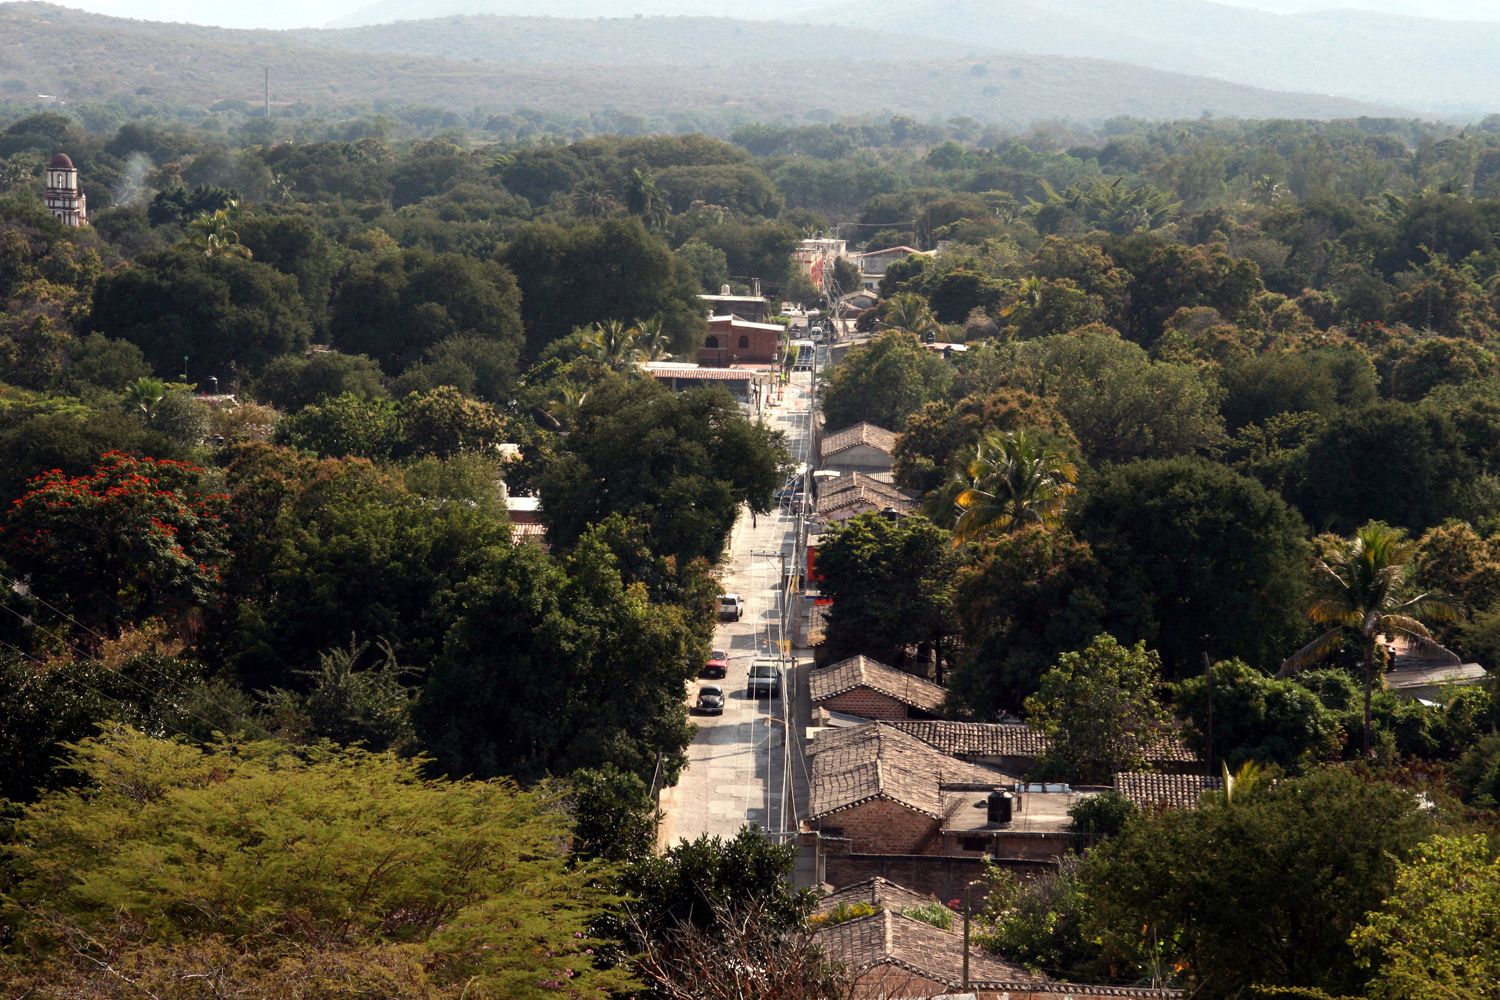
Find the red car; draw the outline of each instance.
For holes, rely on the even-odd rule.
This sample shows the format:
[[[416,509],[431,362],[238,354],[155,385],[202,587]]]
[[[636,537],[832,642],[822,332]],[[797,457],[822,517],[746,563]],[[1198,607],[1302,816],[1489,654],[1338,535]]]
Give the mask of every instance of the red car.
[[[726,651],[720,650],[713,650],[708,661],[702,671],[700,676],[722,678],[727,675],[727,664],[728,656]]]

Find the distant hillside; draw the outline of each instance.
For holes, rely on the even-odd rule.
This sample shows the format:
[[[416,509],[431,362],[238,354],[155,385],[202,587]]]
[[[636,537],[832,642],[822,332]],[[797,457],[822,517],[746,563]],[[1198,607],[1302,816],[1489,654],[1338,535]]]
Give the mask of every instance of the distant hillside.
[[[1418,6],[1404,0],[1367,0],[1385,12],[1345,9],[1306,13],[1313,3],[1300,0],[1265,0],[1265,4],[1305,12],[1282,13],[1210,0],[855,0],[790,9],[784,0],[723,8],[741,18],[842,25],[947,41],[960,47],[950,55],[965,55],[974,47],[1039,54],[1104,58],[1285,91],[1324,93],[1408,107],[1462,119],[1475,119],[1500,108],[1500,0],[1445,0],[1434,9],[1456,14],[1486,9],[1486,20],[1465,22],[1408,16]],[[546,13],[556,15],[722,13],[691,0],[379,0],[333,22],[340,26],[465,14],[512,15]],[[1362,0],[1348,0],[1324,6],[1359,6]]]
[[[298,44],[352,51],[387,52],[533,64],[692,65],[814,61],[835,63],[951,59],[955,54],[952,42],[834,26],[793,26],[782,23],[679,16],[598,20],[545,17],[470,16],[404,22],[335,30],[286,32],[285,38]]]
[[[1199,0],[855,0],[807,12],[808,20],[856,23],[867,28],[1028,52],[1124,60],[1161,69],[1210,75],[1258,86],[1332,94],[1407,106],[1467,119],[1500,110],[1500,23],[1454,22],[1345,10],[1289,16]]]
[[[1100,60],[998,55],[963,59],[913,61],[804,58],[793,48],[791,61],[730,63],[716,66],[660,66],[503,64],[313,48],[287,33],[249,32],[112,19],[37,3],[0,6],[0,84],[13,94],[55,94],[70,100],[102,100],[139,91],[160,100],[205,107],[222,99],[259,100],[263,65],[271,68],[273,100],[331,113],[381,100],[470,111],[478,107],[509,111],[515,108],[662,115],[691,111],[757,118],[898,111],[929,119],[963,115],[1021,125],[1043,118],[1068,117],[1091,122],[1121,115],[1155,118],[1196,117],[1206,110],[1221,116],[1318,118],[1401,115],[1398,109],[1321,96],[1282,93]],[[719,33],[755,27],[721,19],[711,23]],[[458,35],[465,33],[467,20],[449,25]],[[637,30],[632,22],[615,22],[621,32]],[[404,29],[415,38],[428,28],[420,25]],[[790,50],[765,50],[768,58]]]

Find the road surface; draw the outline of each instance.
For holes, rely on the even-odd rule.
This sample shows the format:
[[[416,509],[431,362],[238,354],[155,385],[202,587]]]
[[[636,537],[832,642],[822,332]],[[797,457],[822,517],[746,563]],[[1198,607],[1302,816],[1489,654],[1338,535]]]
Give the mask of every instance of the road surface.
[[[781,635],[781,568],[794,566],[796,519],[788,512],[777,512],[753,520],[745,513],[732,536],[722,584],[726,593],[739,593],[747,605],[742,620],[718,625],[714,647],[729,652],[728,676],[722,681],[706,679],[691,683],[688,695],[691,706],[701,683],[721,683],[727,695],[723,716],[694,716],[701,729],[688,749],[689,762],[676,787],[665,790],[660,798],[663,815],[659,840],[665,846],[706,833],[730,837],[748,822],[773,832],[796,827],[791,803],[782,804],[785,743],[784,698],[749,698],[745,680],[752,659],[776,656]],[[781,405],[768,409],[765,419],[773,428],[785,431],[795,463],[806,463],[809,443],[808,410],[810,374],[797,372],[784,392]]]

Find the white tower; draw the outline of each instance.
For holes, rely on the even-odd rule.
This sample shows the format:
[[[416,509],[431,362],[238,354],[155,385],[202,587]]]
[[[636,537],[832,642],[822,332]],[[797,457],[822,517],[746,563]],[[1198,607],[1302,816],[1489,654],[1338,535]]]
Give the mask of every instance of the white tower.
[[[58,153],[52,160],[46,172],[45,202],[49,212],[64,225],[75,227],[87,224],[86,196],[78,190],[78,173],[71,160],[66,154]]]

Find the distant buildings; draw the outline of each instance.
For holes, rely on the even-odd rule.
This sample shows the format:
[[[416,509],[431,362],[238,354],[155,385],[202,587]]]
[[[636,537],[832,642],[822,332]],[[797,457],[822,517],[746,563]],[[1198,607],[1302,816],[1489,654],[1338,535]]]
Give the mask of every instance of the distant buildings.
[[[77,227],[88,224],[86,197],[79,189],[77,170],[68,156],[63,153],[57,153],[46,170],[45,204],[49,212],[65,226]]]

